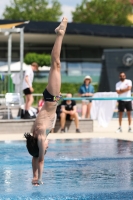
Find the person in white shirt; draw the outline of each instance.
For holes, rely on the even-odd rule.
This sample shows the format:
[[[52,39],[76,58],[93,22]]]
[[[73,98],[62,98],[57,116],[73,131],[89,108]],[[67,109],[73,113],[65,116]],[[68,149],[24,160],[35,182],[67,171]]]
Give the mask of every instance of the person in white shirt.
[[[119,75],[120,80],[117,84],[116,82],[116,92],[118,93],[119,97],[131,97],[132,81],[128,79],[126,79],[126,76],[124,72],[121,72]],[[116,132],[119,133],[117,132],[122,132],[122,127],[121,129],[122,122],[122,118],[124,110],[126,109],[127,113],[128,120],[129,126],[128,132],[132,132],[131,125],[131,116],[132,106],[131,99],[128,99],[124,100],[119,100],[118,102],[119,118],[119,127]]]
[[[31,65],[31,67],[28,67],[25,72],[23,82],[23,92],[25,95],[25,113],[23,118],[25,119],[29,119],[34,118],[30,116],[29,111],[30,108],[34,100],[32,94],[32,93],[34,90],[32,86],[33,81],[34,77],[34,72],[32,71],[37,71],[38,69],[38,64],[35,62],[34,61]]]

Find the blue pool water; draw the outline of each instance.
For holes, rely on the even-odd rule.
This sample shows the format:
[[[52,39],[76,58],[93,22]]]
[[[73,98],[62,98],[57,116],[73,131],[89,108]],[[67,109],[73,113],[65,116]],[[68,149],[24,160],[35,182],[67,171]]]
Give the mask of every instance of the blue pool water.
[[[124,199],[128,200],[133,199],[133,142],[109,139],[104,139],[76,140],[50,140],[49,149],[45,158],[45,167],[43,177],[44,184],[38,187],[32,186],[31,181],[32,177],[31,162],[31,158],[26,149],[24,142],[0,142],[0,200],[8,199],[9,200],[41,200],[85,200],[92,199],[96,200],[119,199],[123,200]]]

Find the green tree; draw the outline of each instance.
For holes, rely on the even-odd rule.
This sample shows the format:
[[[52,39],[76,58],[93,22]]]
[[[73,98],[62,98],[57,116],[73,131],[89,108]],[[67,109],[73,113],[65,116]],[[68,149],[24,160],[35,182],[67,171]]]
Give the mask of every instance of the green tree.
[[[92,1],[86,0],[82,0],[82,1],[81,5],[77,5],[75,11],[72,12],[73,22],[78,22],[94,24],[113,25],[120,25],[127,26],[131,25],[131,23],[128,19],[127,16],[132,13],[132,8],[131,4],[129,0],[90,0]]]
[[[11,0],[10,4],[8,7],[7,5],[3,14],[4,19],[19,20],[24,20],[43,21],[58,21],[60,16],[62,15],[61,8],[61,4],[57,1],[59,0],[50,0],[52,1],[44,0]]]
[[[24,61],[26,64],[30,64],[34,62],[37,62],[39,66],[50,66],[51,60],[51,56],[48,54],[43,54],[31,53],[27,53],[25,56]]]

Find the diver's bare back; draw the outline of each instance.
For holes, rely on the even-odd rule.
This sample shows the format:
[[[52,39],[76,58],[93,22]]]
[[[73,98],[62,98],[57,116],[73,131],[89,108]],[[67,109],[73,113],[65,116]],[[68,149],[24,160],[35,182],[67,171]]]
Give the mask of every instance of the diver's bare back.
[[[42,134],[46,134],[46,130],[49,130],[49,132],[52,128],[54,121],[57,105],[57,102],[51,102],[45,101],[45,103],[38,115],[35,121],[33,129],[33,136],[37,138],[38,136],[38,135]]]

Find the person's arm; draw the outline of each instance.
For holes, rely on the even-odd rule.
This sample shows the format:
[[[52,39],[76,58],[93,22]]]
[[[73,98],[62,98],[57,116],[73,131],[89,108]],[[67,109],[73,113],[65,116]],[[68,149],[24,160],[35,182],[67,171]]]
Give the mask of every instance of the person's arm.
[[[34,91],[31,84],[29,80],[29,75],[30,77],[31,71],[29,67],[27,70],[26,68],[24,79],[27,84],[29,87],[31,92],[33,92]]]
[[[86,96],[88,96],[92,97],[94,94],[94,88],[91,84],[90,86],[91,88],[91,92],[87,93],[86,92]]]
[[[84,94],[78,93],[78,96],[82,97],[86,95]]]
[[[72,109],[73,113],[75,113],[77,112],[77,108],[75,104],[73,107],[73,111]]]
[[[94,87],[95,86],[92,86],[92,90],[90,94],[92,95],[90,96],[93,96],[95,92]]]
[[[27,74],[25,77],[25,80],[30,89],[31,92],[35,91],[34,90],[30,84],[29,81],[29,76]]]
[[[86,93],[86,96],[91,96],[89,97],[93,96],[93,93]]]
[[[86,95],[82,92],[81,86],[78,92],[78,96],[80,96],[81,97]]]
[[[38,163],[38,183],[41,184],[42,182],[42,176],[44,164],[44,156],[46,148],[45,145],[46,136],[43,134],[39,134],[38,139],[39,154]],[[44,130],[41,131],[44,132]]]
[[[68,114],[70,113],[71,112],[66,110],[64,105],[61,106],[61,111],[67,114]]]
[[[78,95],[81,97],[91,96],[89,94],[91,93],[83,93],[82,89],[81,91],[80,89]]]
[[[76,101],[73,100],[72,102],[73,108],[74,109],[70,111],[70,114],[73,114],[77,112]]]
[[[39,150],[38,165],[38,184],[41,184],[42,180],[42,176],[44,163],[44,156],[46,148],[46,143],[45,145],[46,137],[46,124],[44,124],[44,120],[43,116],[44,117],[42,112],[39,112],[39,113],[34,124],[33,131],[33,136],[37,135],[37,141]]]
[[[117,93],[120,94],[124,93],[132,89],[132,86],[128,86],[127,88],[123,89],[116,90]]]
[[[29,76],[27,74],[24,79],[25,79],[26,82],[30,89],[31,86],[29,82]]]
[[[64,99],[61,103],[61,112],[65,112],[63,113],[69,114],[70,112],[71,111],[67,111],[65,108],[66,102]]]
[[[116,92],[119,94],[121,94],[131,90],[132,88],[132,81],[130,80],[128,80],[128,84],[127,88],[123,89],[120,88],[120,86],[119,82],[117,83],[116,84]]]
[[[33,157],[32,159],[32,163],[33,175],[32,184],[36,184],[38,180],[38,158],[37,157]]]
[[[85,97],[87,93],[79,93],[77,94],[81,97]]]

